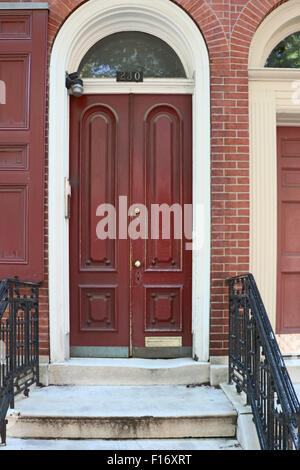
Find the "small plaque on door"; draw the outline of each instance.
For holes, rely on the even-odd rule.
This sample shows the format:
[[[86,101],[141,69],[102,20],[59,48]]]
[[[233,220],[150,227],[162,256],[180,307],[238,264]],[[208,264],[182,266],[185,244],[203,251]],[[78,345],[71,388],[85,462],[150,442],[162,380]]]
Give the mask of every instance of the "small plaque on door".
[[[157,337],[145,337],[145,346],[148,347],[182,347],[182,336],[176,337],[167,336],[161,337],[156,336]]]
[[[122,71],[118,71],[117,74],[116,78],[117,82],[143,82],[143,72],[138,71],[128,72]]]

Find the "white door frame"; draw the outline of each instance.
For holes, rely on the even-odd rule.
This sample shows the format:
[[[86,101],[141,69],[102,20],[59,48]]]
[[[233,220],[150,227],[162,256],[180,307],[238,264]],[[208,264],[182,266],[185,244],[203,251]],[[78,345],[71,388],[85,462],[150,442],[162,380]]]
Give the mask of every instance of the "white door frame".
[[[203,37],[193,21],[184,11],[169,0],[110,0],[90,0],[77,9],[65,22],[58,33],[53,46],[50,65],[49,146],[49,298],[50,332],[50,362],[59,362],[69,360],[69,224],[64,212],[65,187],[64,180],[69,176],[69,97],[65,87],[65,72],[75,72],[84,54],[101,38],[118,31],[137,30],[156,35],[166,42],[175,50],[182,62],[187,74],[187,82],[179,84],[184,94],[194,82],[193,104],[193,231],[199,243],[193,251],[193,299],[192,304],[193,356],[202,361],[208,361],[209,355],[210,258],[210,94],[208,53]],[[161,80],[152,90],[167,89]],[[174,85],[174,93],[180,89]],[[93,83],[86,83],[89,87],[93,87]]]

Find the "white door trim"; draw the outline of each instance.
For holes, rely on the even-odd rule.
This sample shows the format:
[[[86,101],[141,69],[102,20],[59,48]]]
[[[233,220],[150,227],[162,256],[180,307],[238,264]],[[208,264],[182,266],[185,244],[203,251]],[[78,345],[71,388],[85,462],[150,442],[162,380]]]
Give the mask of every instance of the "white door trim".
[[[84,87],[84,94],[127,94],[131,93],[138,94],[145,94],[149,93],[154,94],[194,94],[194,80],[190,79],[159,79],[161,78],[151,79],[147,78],[141,83],[127,83],[118,82],[114,79],[96,79],[92,78],[90,79],[83,79]]]
[[[193,252],[193,353],[200,361],[207,361],[209,357],[209,314],[210,292],[210,106],[209,61],[207,49],[203,37],[193,21],[183,10],[170,1],[164,0],[102,0],[91,0],[80,7],[68,18],[59,31],[53,46],[50,65],[49,134],[49,297],[50,321],[50,354],[51,362],[66,361],[69,357],[69,225],[64,216],[64,179],[69,173],[69,97],[65,87],[65,72],[76,72],[81,59],[90,47],[103,37],[114,32],[128,30],[138,30],[154,34],[165,41],[175,50],[182,62],[186,71],[188,80],[194,80],[193,107],[193,185],[194,223],[193,230],[200,242]]]

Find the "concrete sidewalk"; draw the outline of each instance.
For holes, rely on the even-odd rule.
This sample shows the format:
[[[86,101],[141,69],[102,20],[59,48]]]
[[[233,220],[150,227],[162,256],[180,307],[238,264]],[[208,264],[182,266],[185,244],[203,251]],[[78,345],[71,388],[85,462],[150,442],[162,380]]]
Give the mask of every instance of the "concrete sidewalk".
[[[90,450],[152,450],[156,451],[161,450],[168,450],[172,451],[183,450],[242,450],[238,442],[234,439],[218,438],[220,439],[174,439],[132,440],[52,440],[24,439],[8,438],[7,446],[0,448],[0,450]]]

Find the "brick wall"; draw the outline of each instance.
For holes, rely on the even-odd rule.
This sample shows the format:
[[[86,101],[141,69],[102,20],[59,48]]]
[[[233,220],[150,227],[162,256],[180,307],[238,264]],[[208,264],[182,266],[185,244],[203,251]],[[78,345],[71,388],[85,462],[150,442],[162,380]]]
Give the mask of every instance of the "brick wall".
[[[177,0],[176,3],[192,17],[202,31],[209,51],[211,72],[211,180],[212,216],[211,299],[211,328],[210,351],[211,355],[223,355],[227,353],[228,318],[226,290],[224,279],[229,276],[248,271],[249,267],[249,140],[248,117],[248,82],[247,73],[248,53],[251,40],[258,26],[273,9],[288,0]],[[87,0],[48,0],[50,5],[49,28],[49,52],[59,28],[72,11]],[[48,275],[46,271],[44,287],[41,291],[41,354],[48,354],[48,307],[47,284]],[[47,245],[47,221],[45,221],[45,249],[46,267],[48,258]]]

